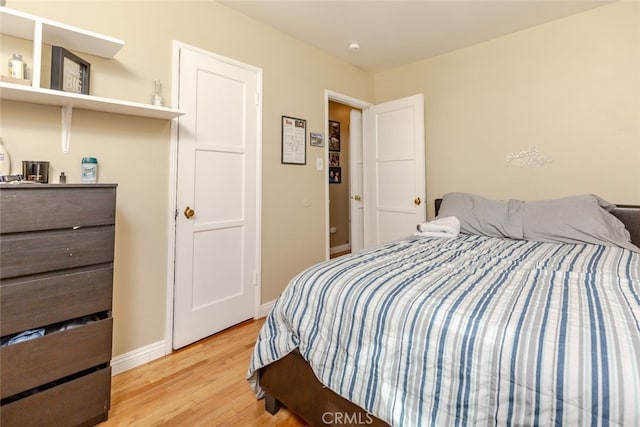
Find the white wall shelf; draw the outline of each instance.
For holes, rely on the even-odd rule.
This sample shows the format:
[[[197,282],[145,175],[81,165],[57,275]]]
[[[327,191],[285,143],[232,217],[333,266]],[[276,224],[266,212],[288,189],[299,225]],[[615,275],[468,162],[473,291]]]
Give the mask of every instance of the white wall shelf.
[[[89,31],[5,7],[0,7],[0,25],[2,33],[44,44],[55,45],[97,56],[108,58],[113,58],[124,45],[124,41],[108,36]],[[41,30],[37,31],[40,26]]]
[[[27,86],[3,82],[0,82],[0,98],[6,100],[10,100],[45,105],[49,105],[104,112],[122,114],[133,116],[163,119],[172,119],[181,116],[184,112],[169,108],[101,97],[70,93],[56,90],[36,88]]]
[[[60,106],[62,113],[62,130],[63,152],[68,149],[72,110],[79,109],[159,119],[173,119],[186,113],[174,109],[127,101],[95,96],[65,92],[40,87],[42,63],[42,49],[44,44],[54,45],[100,57],[112,59],[124,45],[124,41],[111,37],[4,7],[0,7],[0,28],[2,34],[33,41],[33,51],[32,82],[30,86],[0,81],[0,99],[44,105]]]

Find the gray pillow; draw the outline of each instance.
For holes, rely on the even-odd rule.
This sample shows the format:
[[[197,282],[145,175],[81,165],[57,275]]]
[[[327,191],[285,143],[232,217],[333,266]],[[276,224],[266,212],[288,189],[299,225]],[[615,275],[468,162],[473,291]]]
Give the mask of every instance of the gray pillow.
[[[625,228],[623,223],[609,212],[616,206],[595,195],[579,195],[559,199],[528,202],[524,203],[523,228],[523,237],[528,240],[548,242],[577,243],[588,243],[607,246],[617,246],[639,252],[638,248],[630,242],[630,234]]]
[[[523,239],[523,202],[518,200],[490,200],[478,195],[466,193],[455,192],[445,194],[439,210],[438,217],[455,216],[460,222],[460,229],[462,233],[519,239]]]

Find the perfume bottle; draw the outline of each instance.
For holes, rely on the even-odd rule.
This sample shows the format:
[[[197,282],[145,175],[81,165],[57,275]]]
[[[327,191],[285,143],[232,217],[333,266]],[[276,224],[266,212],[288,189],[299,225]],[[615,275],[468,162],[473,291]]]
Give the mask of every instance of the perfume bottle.
[[[161,85],[160,80],[155,80],[154,83],[154,93],[151,100],[151,104],[157,106],[164,106],[164,100],[161,94]]]

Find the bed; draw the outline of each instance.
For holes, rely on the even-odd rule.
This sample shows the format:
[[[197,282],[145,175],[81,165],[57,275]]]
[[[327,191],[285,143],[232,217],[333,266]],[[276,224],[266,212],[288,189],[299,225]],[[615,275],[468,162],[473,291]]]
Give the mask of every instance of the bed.
[[[315,265],[297,275],[284,291],[267,318],[256,343],[246,378],[258,397],[265,397],[265,409],[273,414],[283,404],[311,425],[385,425],[402,426],[437,425],[640,425],[640,280],[640,228],[640,206],[612,205],[593,195],[579,199],[562,200],[536,202],[492,201],[471,194],[446,194],[438,218],[454,213],[460,217],[462,234],[444,238],[417,235]],[[605,223],[608,235],[592,231]]]

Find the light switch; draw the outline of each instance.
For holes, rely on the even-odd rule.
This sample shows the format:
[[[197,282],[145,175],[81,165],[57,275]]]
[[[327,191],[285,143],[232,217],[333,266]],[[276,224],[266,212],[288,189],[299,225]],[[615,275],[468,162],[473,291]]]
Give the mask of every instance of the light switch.
[[[318,171],[322,171],[323,169],[323,158],[318,157],[317,159],[316,157],[316,170]]]

